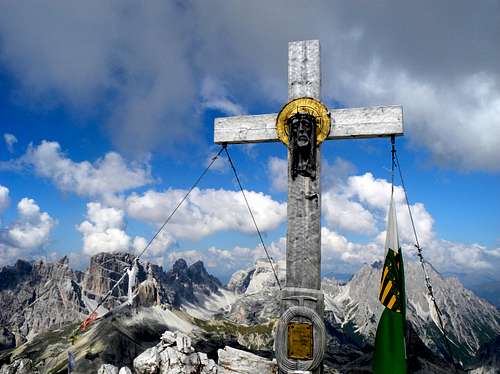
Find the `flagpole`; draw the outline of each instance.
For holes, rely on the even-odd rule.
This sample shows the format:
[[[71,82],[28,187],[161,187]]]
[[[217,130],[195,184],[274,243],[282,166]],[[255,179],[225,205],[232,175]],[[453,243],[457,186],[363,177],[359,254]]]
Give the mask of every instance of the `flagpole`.
[[[395,160],[396,149],[395,146],[395,137],[393,134],[391,137],[391,142],[392,148],[391,153],[392,157],[391,168],[391,196],[393,195],[394,189],[394,180]]]

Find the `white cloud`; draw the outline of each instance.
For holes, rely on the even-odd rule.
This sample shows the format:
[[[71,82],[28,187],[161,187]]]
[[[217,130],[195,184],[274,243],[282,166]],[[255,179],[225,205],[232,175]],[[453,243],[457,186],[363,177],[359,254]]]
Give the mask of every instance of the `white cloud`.
[[[353,232],[359,233],[370,234],[374,233],[376,229],[376,222],[371,212],[363,207],[360,203],[350,200],[344,195],[337,193],[331,190],[322,195],[322,204],[324,217],[329,225]]]
[[[224,84],[212,77],[204,77],[201,88],[202,107],[206,109],[214,109],[222,112],[228,115],[242,115],[247,113],[242,106],[235,103],[231,98],[227,91],[227,89]]]
[[[14,150],[14,144],[18,142],[17,138],[12,134],[8,133],[5,133],[4,136],[4,140],[6,144],[7,148],[7,149],[11,154]]]
[[[366,173],[362,175],[349,177],[347,181],[346,191],[352,196],[354,196],[364,203],[373,208],[384,209],[388,209],[391,192],[391,185],[389,181],[382,179],[375,179],[371,173]],[[395,189],[395,199],[398,203],[404,199],[404,194],[401,188],[397,187]]]
[[[24,198],[18,203],[17,207],[18,217],[16,223],[9,228],[8,232],[8,236],[16,247],[29,249],[39,247],[48,241],[50,232],[55,224],[54,220],[45,212],[40,212],[40,209],[33,199]]]
[[[322,246],[325,270],[345,272],[347,268],[354,272],[361,264],[381,260],[384,254],[385,230],[389,205],[391,186],[389,181],[376,178],[369,172],[362,175],[349,176],[339,181],[323,194],[322,204],[326,227],[322,227]],[[476,243],[470,244],[452,242],[440,238],[434,230],[434,219],[423,203],[417,202],[411,206],[415,227],[425,258],[441,271],[462,272],[475,271],[479,269],[491,271],[497,262],[496,252]],[[416,260],[415,238],[402,187],[396,185],[394,191],[400,241],[407,257]],[[368,235],[369,239],[363,243],[355,243],[334,230],[338,229]],[[327,266],[330,258],[334,268]]]
[[[149,242],[143,237],[139,236],[131,237],[127,234],[126,229],[125,212],[121,209],[114,207],[107,207],[98,202],[91,202],[87,204],[87,219],[82,222],[77,228],[82,235],[83,243],[83,251],[85,255],[94,255],[101,252],[126,252],[131,251],[137,254],[142,253]],[[144,257],[156,263],[161,259],[165,251],[171,247],[175,242],[173,238],[164,230],[157,235],[157,236],[144,253]]]
[[[32,167],[37,175],[50,179],[61,191],[76,193],[81,196],[94,197],[99,197],[106,200],[116,199],[116,194],[152,183],[149,163],[127,163],[120,154],[111,151],[93,163],[86,161],[76,162],[67,157],[61,150],[59,143],[46,141],[42,141],[41,145],[35,146],[30,145],[25,155],[19,159],[11,161],[10,165],[27,165]]]
[[[87,220],[83,221],[78,227],[78,231],[83,235],[83,250],[86,255],[93,255],[102,252],[128,251],[130,246],[130,238],[124,231],[125,226],[124,213],[122,210],[108,207],[103,207],[100,203],[92,202],[87,204]]]
[[[162,257],[168,250],[176,244],[175,240],[165,228],[158,234],[144,253],[144,256],[150,259]],[[142,253],[147,246],[148,242],[145,238],[136,236],[133,241],[133,247],[136,253]]]
[[[38,250],[44,247],[50,241],[50,234],[56,222],[47,212],[41,212],[39,207],[33,199],[24,198],[17,203],[17,216],[15,221],[0,230],[0,263],[5,264],[11,262],[20,257],[28,257]]]
[[[322,261],[324,270],[328,272],[338,272],[342,273],[351,272],[355,272],[361,264],[374,262],[382,259],[384,253],[383,246],[373,242],[365,243],[354,243],[350,241],[345,237],[325,227],[321,229],[322,239]]]
[[[282,159],[277,157],[270,157],[268,161],[268,175],[270,179],[271,183],[272,189],[278,192],[288,192],[288,163],[286,159]]]
[[[113,136],[112,140],[126,151],[148,151],[150,147],[172,145],[181,137],[186,139],[195,134],[196,123],[192,105],[197,96],[193,76],[193,67],[189,60],[194,46],[192,35],[193,20],[189,15],[188,9],[175,3],[155,1],[146,5],[132,4],[105,4],[93,0],[71,5],[61,0],[44,6],[35,2],[28,6],[6,5],[0,15],[0,32],[3,48],[0,56],[1,62],[18,80],[26,96],[38,103],[62,104],[72,109],[77,109],[80,116],[85,114],[106,113],[105,121]],[[190,126],[185,126],[186,119],[190,120]]]
[[[254,233],[255,229],[248,211],[240,192],[221,189],[203,189],[194,188],[189,197],[173,217],[166,230],[176,238],[199,239],[217,232],[225,230],[234,230],[246,233]],[[185,190],[170,189],[163,192],[149,190],[142,194],[132,193],[125,201],[128,216],[157,225],[162,223],[181,200],[185,194]],[[275,201],[269,196],[259,192],[246,191],[247,198],[250,203],[253,213],[261,231],[267,231],[275,229],[286,219],[286,204]]]
[[[7,209],[10,203],[9,193],[9,189],[7,187],[0,185],[0,215]]]
[[[172,149],[179,139],[192,140],[200,128],[197,108],[205,104],[233,114],[258,103],[278,109],[286,101],[287,41],[317,38],[322,42],[323,96],[327,101],[356,106],[395,104],[404,105],[406,130],[412,141],[427,148],[438,162],[458,168],[499,170],[499,130],[500,86],[498,38],[499,27],[496,2],[480,2],[472,15],[467,1],[446,2],[439,6],[429,1],[399,4],[389,1],[363,5],[361,12],[358,2],[319,1],[307,7],[300,2],[214,2],[194,2],[181,6],[175,2],[150,1],[146,4],[86,2],[70,5],[61,0],[46,4],[10,2],[0,15],[0,34],[3,45],[0,62],[17,80],[24,93],[36,103],[62,104],[69,107],[107,113],[105,119],[114,143],[128,150]],[[281,16],[280,28],[276,28],[276,14]]]
[[[356,78],[360,85],[361,99],[356,99],[357,104],[375,103],[377,99],[386,102],[403,103],[406,122],[406,131],[413,143],[426,147],[431,153],[434,160],[439,164],[459,169],[499,171],[498,163],[500,144],[500,86],[495,82],[496,78],[490,74],[474,73],[456,79],[448,85],[442,87],[441,82],[421,81],[405,72],[395,72],[390,76],[378,65],[373,65],[366,76]],[[349,77],[349,83],[353,83]]]

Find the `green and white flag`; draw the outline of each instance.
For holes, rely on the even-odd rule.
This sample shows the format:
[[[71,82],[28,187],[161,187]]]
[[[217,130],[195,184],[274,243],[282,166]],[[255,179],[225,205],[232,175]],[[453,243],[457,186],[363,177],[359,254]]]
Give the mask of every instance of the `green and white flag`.
[[[373,359],[373,373],[378,374],[398,374],[407,373],[405,340],[406,322],[406,304],[404,270],[402,252],[399,244],[396,215],[392,193],[389,211],[385,247],[386,251],[385,261],[382,273],[379,295],[379,300],[385,307],[378,324],[375,342],[375,349]]]

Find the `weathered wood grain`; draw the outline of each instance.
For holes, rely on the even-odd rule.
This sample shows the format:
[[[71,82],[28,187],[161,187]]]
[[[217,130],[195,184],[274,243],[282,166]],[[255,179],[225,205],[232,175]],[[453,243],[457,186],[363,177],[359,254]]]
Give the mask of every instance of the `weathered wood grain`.
[[[307,41],[301,41],[289,42],[288,47],[288,96],[289,100],[302,97],[312,97],[320,100],[321,83],[320,60],[320,45],[319,40],[309,40]]]
[[[368,138],[389,136],[393,135],[398,136],[403,135],[403,112],[401,106],[379,106],[372,107],[341,109],[331,109],[332,125],[328,139]],[[275,124],[277,113],[248,116],[243,116],[216,118],[214,130],[214,142],[218,144],[226,143],[231,144],[246,143],[269,142],[279,141],[276,133]]]
[[[320,149],[319,145],[316,149],[316,161],[317,175],[315,179],[298,175],[293,180],[291,169],[291,155],[288,151],[288,198],[287,211],[288,223],[287,227],[286,266],[286,288],[291,287],[320,290],[321,281],[321,249],[320,214],[321,210],[320,181],[320,168],[321,164]],[[302,97],[312,97],[320,100],[321,79],[320,68],[320,48],[318,40],[289,43],[288,84],[289,100]]]

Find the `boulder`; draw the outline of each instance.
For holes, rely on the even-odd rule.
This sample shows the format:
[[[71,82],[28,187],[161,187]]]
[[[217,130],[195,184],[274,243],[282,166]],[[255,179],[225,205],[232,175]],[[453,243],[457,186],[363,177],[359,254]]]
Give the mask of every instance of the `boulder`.
[[[164,347],[167,347],[172,346],[176,344],[176,334],[173,332],[167,330],[167,331],[164,332],[161,337],[161,342],[162,342]]]
[[[191,345],[191,339],[187,336],[181,333],[177,333],[166,331],[162,336],[160,343],[154,347],[150,348],[145,351],[134,360],[134,369],[137,374],[217,374],[217,366],[215,362],[209,359],[205,353],[197,353]]]
[[[134,359],[133,364],[134,370],[139,374],[153,374],[158,373],[160,366],[160,359],[159,350],[158,346],[155,346],[146,350]]]
[[[177,349],[177,350],[186,354],[188,354],[192,352],[194,352],[194,350],[191,346],[191,338],[181,333],[177,333],[176,341]]]
[[[113,365],[109,364],[104,364],[99,368],[98,373],[99,374],[119,374],[118,372],[118,368]]]
[[[278,366],[275,360],[269,360],[251,353],[243,351],[226,346],[224,349],[218,349],[218,358],[219,374],[252,374],[256,373],[263,374],[278,374]]]
[[[132,374],[132,372],[130,368],[126,367],[122,367],[119,371],[118,374]]]

